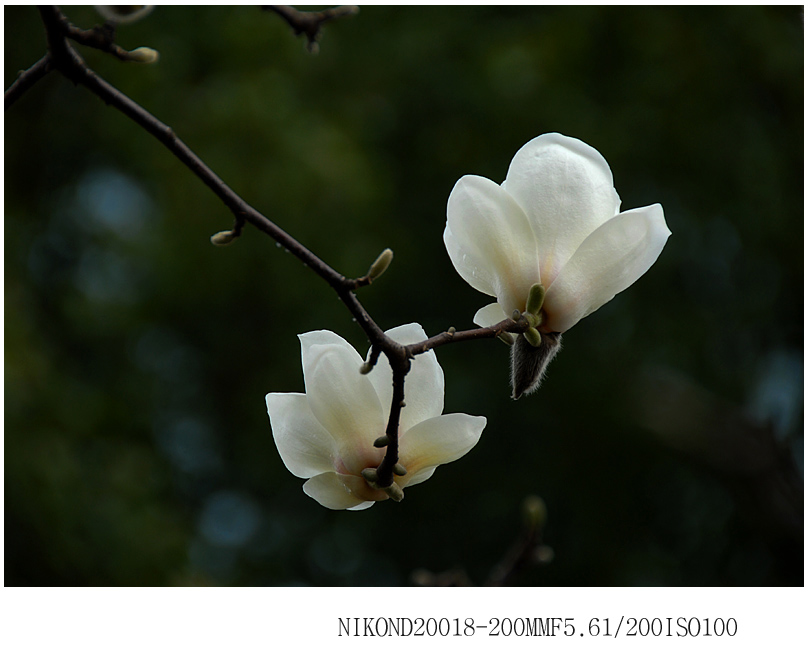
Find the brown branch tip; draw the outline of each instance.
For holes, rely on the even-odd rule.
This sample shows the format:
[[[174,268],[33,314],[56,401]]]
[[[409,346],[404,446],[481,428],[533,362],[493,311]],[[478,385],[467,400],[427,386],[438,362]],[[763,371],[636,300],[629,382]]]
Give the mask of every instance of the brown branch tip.
[[[300,11],[290,6],[269,5],[261,8],[267,11],[271,11],[282,17],[290,26],[296,35],[304,34],[307,38],[306,49],[315,55],[319,48],[317,41],[320,39],[322,25],[331,20],[345,16],[357,14],[359,10],[359,6],[349,5],[343,5],[320,11]]]

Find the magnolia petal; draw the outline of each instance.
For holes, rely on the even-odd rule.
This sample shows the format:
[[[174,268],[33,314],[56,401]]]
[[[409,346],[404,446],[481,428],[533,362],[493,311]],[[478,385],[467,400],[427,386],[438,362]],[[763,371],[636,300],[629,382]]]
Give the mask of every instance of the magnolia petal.
[[[515,200],[525,213],[536,238],[542,283],[547,287],[553,283],[561,269],[588,235],[619,212],[620,199],[614,188],[611,170],[604,158],[592,147],[579,140],[556,133],[548,133],[535,138],[522,147],[513,158],[502,186]]]
[[[663,210],[660,203],[622,213],[605,223],[586,238],[562,270],[554,283],[548,288],[545,299],[546,321],[542,327],[548,331],[563,332],[610,300],[618,293],[629,287],[647,271],[659,256],[670,233],[665,221]]]
[[[303,486],[304,492],[325,507],[335,510],[340,510],[354,508],[365,508],[366,499],[357,496],[352,488],[353,484],[345,478],[353,478],[361,483],[363,479],[355,476],[341,476],[333,472],[326,472],[310,478]]]
[[[491,180],[482,177],[469,175],[461,178],[454,187],[448,200],[447,221],[444,238],[448,253],[454,266],[461,276],[476,289],[486,294],[496,296],[504,309],[510,311],[516,308],[523,310],[529,287],[539,280],[537,249],[531,227],[524,212],[506,191]]]
[[[265,396],[274,439],[280,455],[287,469],[297,477],[308,478],[334,469],[333,458],[337,450],[336,442],[312,414],[308,404],[306,395],[294,393],[271,393]]]
[[[496,302],[488,305],[478,310],[473,318],[473,322],[481,327],[487,327],[492,326],[501,322],[510,315],[505,314],[500,304]]]
[[[397,479],[398,484],[402,487],[418,485],[431,477],[437,468],[436,466],[432,466],[424,468],[413,473],[409,473],[402,477]]]
[[[358,511],[362,510],[367,509],[374,505],[376,501],[366,501],[356,506],[347,508],[347,511]]]
[[[486,423],[486,418],[459,413],[432,418],[416,425],[400,437],[399,460],[407,469],[409,473],[416,475],[423,469],[451,462],[460,458],[473,448],[479,440]]]
[[[325,336],[328,332],[313,332],[300,336],[307,398],[309,406],[314,416],[336,441],[347,472],[356,473],[375,462],[372,441],[384,433],[385,418],[376,392],[368,378],[358,371],[364,361],[349,344],[337,335]],[[333,342],[320,343],[333,337],[337,339]]]
[[[447,224],[443,236],[446,249],[455,269],[467,283],[475,289],[487,295],[496,297],[495,285],[496,281],[492,273],[488,270],[483,262],[478,263],[469,255],[456,238]]]
[[[302,358],[313,345],[328,345],[330,344],[337,345],[343,348],[347,354],[359,360],[362,366],[363,360],[355,349],[350,343],[334,332],[327,330],[317,330],[298,335],[302,349]]]
[[[481,308],[476,313],[473,319],[474,323],[482,327],[488,327],[502,322],[506,317],[500,304],[496,302]],[[502,340],[505,336],[514,343],[517,336],[514,333],[504,332],[499,336]]]
[[[412,361],[410,370],[405,380],[405,407],[400,412],[400,430],[405,431],[420,422],[440,415],[443,411],[445,387],[443,371],[439,364],[434,351],[430,351],[417,355]],[[385,412],[389,413],[393,395],[393,374],[386,356],[382,354],[376,366],[367,376],[376,390]],[[400,344],[407,345],[423,341],[428,338],[423,328],[417,323],[411,323],[388,330],[386,334]]]

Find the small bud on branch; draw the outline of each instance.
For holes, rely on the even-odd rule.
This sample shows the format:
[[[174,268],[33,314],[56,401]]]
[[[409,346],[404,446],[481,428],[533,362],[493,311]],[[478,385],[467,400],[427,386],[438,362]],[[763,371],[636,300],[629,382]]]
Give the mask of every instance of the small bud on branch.
[[[500,340],[511,347],[515,341],[515,334],[507,332],[500,332],[497,337]]]
[[[128,52],[127,60],[138,63],[151,64],[156,63],[159,59],[159,53],[158,51],[148,47],[139,47]]]
[[[526,340],[534,347],[540,347],[543,343],[540,333],[534,327],[530,327],[525,331],[523,335]]]
[[[229,230],[227,231],[221,231],[216,233],[210,237],[211,243],[216,246],[226,246],[232,243],[237,237],[237,236],[233,230]]]
[[[386,248],[377,258],[372,264],[369,269],[367,276],[370,282],[375,280],[385,272],[393,259],[393,252],[390,248]]]
[[[404,492],[400,486],[396,483],[392,483],[392,484],[382,489],[390,498],[396,502],[401,502],[404,498]]]
[[[543,304],[545,296],[545,290],[542,284],[536,283],[531,286],[528,297],[526,307],[526,311],[534,315],[538,315],[539,314]]]
[[[534,495],[530,495],[525,498],[522,505],[524,520],[526,526],[530,529],[540,528],[544,526],[547,518],[547,509],[544,501],[541,497]]]

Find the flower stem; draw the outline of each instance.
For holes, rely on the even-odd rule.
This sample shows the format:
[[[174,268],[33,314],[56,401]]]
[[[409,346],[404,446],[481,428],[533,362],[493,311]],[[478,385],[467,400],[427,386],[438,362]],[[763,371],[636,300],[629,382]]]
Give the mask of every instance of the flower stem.
[[[388,355],[393,374],[393,392],[389,417],[385,435],[390,439],[387,446],[385,455],[377,470],[377,484],[381,487],[386,487],[392,484],[394,476],[394,468],[399,460],[398,449],[399,423],[402,409],[405,405],[405,378],[410,369],[410,359],[407,354],[404,347],[400,347],[399,353]]]

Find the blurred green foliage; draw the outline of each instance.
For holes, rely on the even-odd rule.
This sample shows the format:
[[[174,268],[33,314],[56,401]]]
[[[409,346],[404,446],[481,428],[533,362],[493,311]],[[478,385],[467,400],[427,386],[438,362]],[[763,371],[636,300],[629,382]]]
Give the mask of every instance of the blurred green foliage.
[[[456,179],[469,172],[502,181],[513,153],[539,133],[556,131],[582,139],[607,157],[625,209],[661,202],[673,234],[657,264],[636,285],[570,331],[540,393],[516,402],[509,401],[507,349],[497,341],[452,345],[437,351],[447,377],[446,411],[485,415],[489,422],[479,446],[395,503],[389,501],[362,512],[330,512],[306,497],[275,451],[263,401],[266,391],[303,391],[297,333],[331,328],[366,352],[362,332],[323,282],[253,228],[227,249],[210,246],[209,235],[230,227],[233,218],[204,186],[157,142],[116,111],[54,72],[7,110],[5,125],[5,585],[239,584],[246,585],[407,585],[414,571],[461,569],[480,584],[521,532],[520,502],[530,493],[544,497],[549,512],[543,540],[555,550],[552,563],[524,571],[516,583],[528,585],[794,585],[802,583],[803,249],[803,21],[800,7],[370,7],[326,26],[318,56],[310,56],[280,17],[249,7],[159,7],[146,20],[118,29],[122,47],[151,46],[162,54],[158,65],[126,64],[93,50],[80,50],[92,68],[167,124],[246,200],[347,276],[361,275],[384,247],[394,248],[394,264],[360,299],[383,328],[418,320],[429,333],[471,327],[474,311],[488,301],[456,276],[442,244],[445,202]],[[44,32],[34,7],[5,7],[5,86],[44,53]],[[81,28],[101,22],[89,6],[64,9]]]

